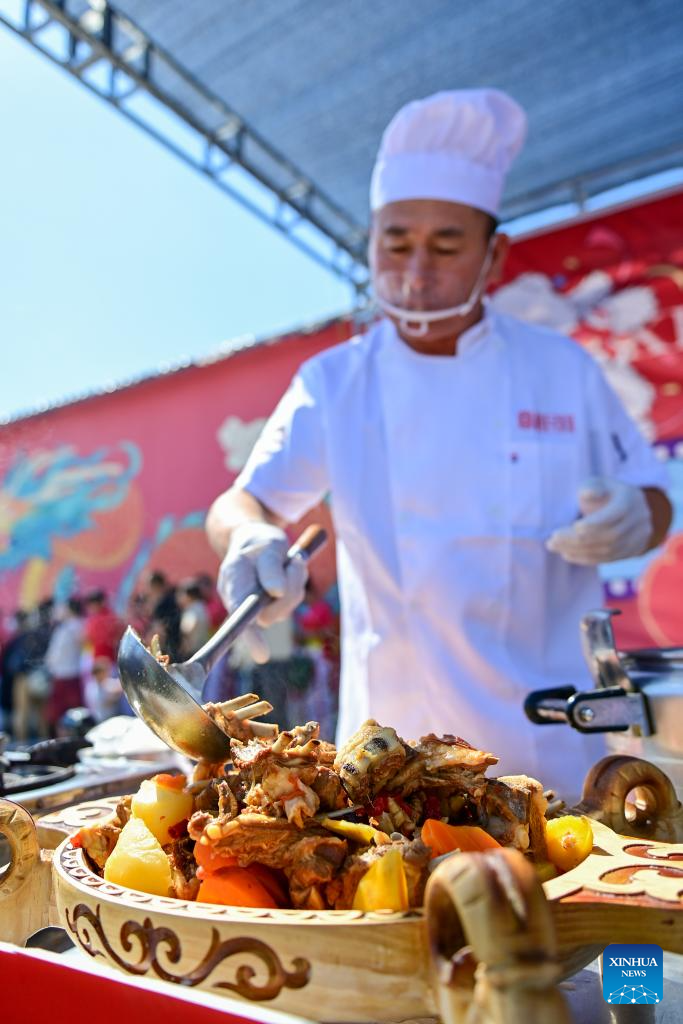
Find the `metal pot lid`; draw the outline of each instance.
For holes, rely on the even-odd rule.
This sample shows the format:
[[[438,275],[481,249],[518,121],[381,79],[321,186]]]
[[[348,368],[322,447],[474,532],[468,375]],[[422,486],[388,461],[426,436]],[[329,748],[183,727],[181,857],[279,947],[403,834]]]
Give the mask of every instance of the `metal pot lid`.
[[[664,698],[683,696],[683,674],[676,676],[670,676],[666,678],[660,678],[649,676],[643,679],[636,677],[631,679],[639,691],[650,700],[661,697]]]
[[[9,770],[0,772],[0,796],[10,796],[31,789],[48,786],[68,780],[75,774],[75,766],[63,767],[44,765],[20,764],[12,764]]]

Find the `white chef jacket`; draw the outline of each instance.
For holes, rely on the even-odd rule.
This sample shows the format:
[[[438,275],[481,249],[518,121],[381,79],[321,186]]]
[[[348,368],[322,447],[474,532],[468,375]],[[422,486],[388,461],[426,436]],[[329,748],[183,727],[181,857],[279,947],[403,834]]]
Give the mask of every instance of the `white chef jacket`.
[[[342,622],[342,674],[337,742],[344,740],[369,716],[394,727],[403,738],[450,732],[501,757],[495,774],[526,773],[569,796],[577,795],[584,773],[604,751],[601,737],[586,738],[565,725],[534,726],[524,717],[523,700],[531,689],[561,685],[592,686],[578,641],[580,616],[603,603],[597,570],[570,564],[544,548],[549,534],[577,518],[577,488],[594,473],[641,486],[663,486],[665,473],[591,357],[569,338],[497,313],[487,306],[483,319],[460,337],[456,356],[421,355],[403,343],[389,320],[382,320],[362,336],[321,353],[304,363],[268,423],[236,483],[285,520],[295,521],[330,492],[336,538]]]

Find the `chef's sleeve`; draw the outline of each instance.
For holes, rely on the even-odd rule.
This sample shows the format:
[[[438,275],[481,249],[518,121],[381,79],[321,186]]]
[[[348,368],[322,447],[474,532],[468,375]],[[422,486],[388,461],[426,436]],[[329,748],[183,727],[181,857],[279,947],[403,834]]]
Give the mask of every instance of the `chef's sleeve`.
[[[235,484],[253,495],[270,510],[288,522],[294,522],[319,503],[329,490],[322,418],[323,414],[314,367],[304,364],[267,422]]]
[[[591,359],[588,365],[587,395],[588,405],[590,460],[592,473],[613,478],[638,487],[654,487],[667,490],[668,476],[665,465],[658,460],[651,445],[625,409],[620,399],[607,380],[598,365]]]

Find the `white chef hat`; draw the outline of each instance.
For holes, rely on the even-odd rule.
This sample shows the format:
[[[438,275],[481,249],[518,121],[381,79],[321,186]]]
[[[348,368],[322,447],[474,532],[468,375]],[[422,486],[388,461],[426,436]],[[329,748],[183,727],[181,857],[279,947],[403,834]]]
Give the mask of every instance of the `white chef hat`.
[[[524,143],[527,121],[523,109],[508,95],[496,89],[446,90],[406,105],[398,111],[384,131],[371,180],[371,209],[375,210],[391,202],[409,199],[437,199],[461,203],[497,215],[507,170]]]

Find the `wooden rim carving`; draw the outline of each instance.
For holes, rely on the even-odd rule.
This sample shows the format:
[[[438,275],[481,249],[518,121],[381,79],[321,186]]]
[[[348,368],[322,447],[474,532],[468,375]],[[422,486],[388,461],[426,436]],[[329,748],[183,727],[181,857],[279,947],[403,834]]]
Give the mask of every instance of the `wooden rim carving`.
[[[444,1024],[475,1024],[479,1021],[494,1024],[538,1024],[552,1020],[554,1024],[569,1024],[571,1017],[564,1001],[556,986],[563,974],[557,951],[556,937],[551,912],[533,866],[517,851],[504,849],[480,854],[464,854],[442,863],[429,880],[425,896],[427,927],[438,1006]]]
[[[182,942],[177,933],[167,926],[155,926],[148,916],[142,921],[128,920],[119,926],[118,941],[120,952],[110,942],[102,922],[100,903],[94,909],[83,903],[65,909],[66,926],[82,949],[92,957],[107,955],[125,973],[142,976],[151,972],[164,981],[194,988],[204,982],[228,959],[240,955],[259,960],[261,970],[257,971],[248,963],[242,963],[236,968],[234,980],[218,980],[211,983],[212,988],[232,991],[251,1002],[275,999],[284,988],[296,989],[305,987],[310,980],[311,963],[303,958],[294,958],[290,972],[284,968],[276,952],[263,941],[252,937],[238,937],[221,941],[217,928],[211,929],[207,950],[201,960],[190,969],[175,971],[168,969],[181,961],[183,954]],[[258,980],[264,969],[266,974],[265,980]]]
[[[0,832],[7,840],[10,846],[11,860],[8,868],[0,881],[0,899],[9,898],[30,882],[32,872],[40,862],[40,848],[33,819],[23,807],[8,800],[0,799]]]
[[[598,762],[589,772],[585,779],[581,801],[576,810],[606,825],[617,833],[667,842],[683,841],[683,808],[668,777],[654,764],[635,757],[623,755],[611,755]],[[638,809],[629,804],[628,797],[634,793],[642,798],[642,816],[638,816]]]

